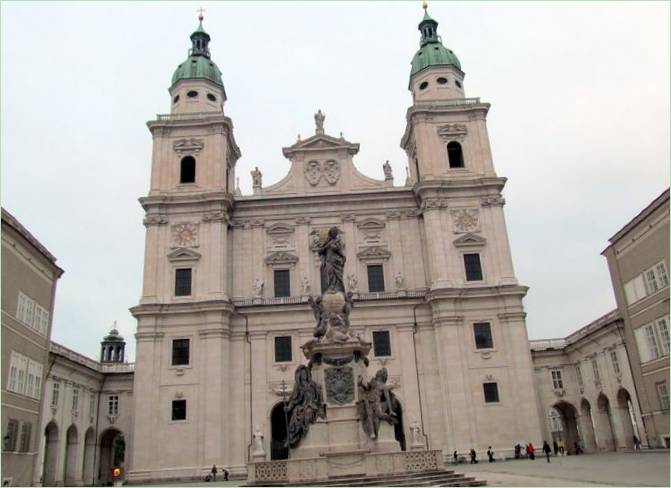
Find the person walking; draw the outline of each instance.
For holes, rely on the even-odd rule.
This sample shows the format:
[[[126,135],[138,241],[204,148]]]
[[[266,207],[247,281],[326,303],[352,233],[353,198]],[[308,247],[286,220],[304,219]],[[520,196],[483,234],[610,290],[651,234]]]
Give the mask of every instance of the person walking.
[[[559,448],[558,444],[556,440],[553,440],[553,445],[554,455],[557,456],[558,454]]]
[[[211,471],[212,476],[212,480],[213,482],[216,481],[216,476],[218,471],[217,470],[216,465],[213,464]]]
[[[535,460],[535,449],[532,443],[530,441],[527,445],[526,450],[528,456],[530,460]]]
[[[489,462],[491,463],[495,462],[494,455],[494,453],[492,449],[492,446],[489,446],[487,451],[488,459],[489,457]]]
[[[560,439],[558,446],[559,453],[561,456],[565,456],[565,448],[563,440]]]
[[[476,460],[477,455],[476,451],[472,448],[470,450],[470,464],[476,464],[478,463],[477,458]]]
[[[454,464],[458,464],[458,454],[456,449],[453,453],[453,462]]]
[[[544,440],[543,443],[542,451],[545,453],[546,457],[548,463],[550,463],[550,455],[552,451],[552,450],[547,442],[547,441]]]
[[[641,443],[637,436],[635,435],[633,436],[634,450],[640,450],[641,448]]]
[[[515,459],[520,459],[521,455],[521,450],[522,448],[520,444],[518,442],[514,447],[514,453]]]

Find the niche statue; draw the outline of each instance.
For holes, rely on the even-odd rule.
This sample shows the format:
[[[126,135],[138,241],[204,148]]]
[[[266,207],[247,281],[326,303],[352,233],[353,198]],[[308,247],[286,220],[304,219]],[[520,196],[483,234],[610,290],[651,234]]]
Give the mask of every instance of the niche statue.
[[[345,290],[343,282],[343,275],[346,258],[344,254],[344,242],[339,238],[340,230],[336,227],[332,227],[329,231],[325,242],[319,246],[318,253],[321,259],[321,272],[325,279],[326,289],[322,291],[325,294],[331,292],[341,292],[344,294]]]
[[[318,417],[324,419],[326,418],[326,407],[323,401],[321,386],[312,380],[309,368],[305,365],[301,365],[296,369],[295,376],[295,383],[294,388],[288,402],[284,407],[289,415],[289,422],[286,442],[284,446],[294,448],[307,433],[309,429],[310,424],[314,423]]]
[[[387,371],[384,367],[376,372],[375,377],[366,383],[361,376],[358,380],[358,385],[360,389],[361,399],[358,403],[360,419],[361,419],[364,432],[372,439],[376,439],[378,435],[380,421],[384,420],[392,424],[398,423],[397,414],[396,415],[398,401],[391,391],[392,386],[386,384],[388,377]]]

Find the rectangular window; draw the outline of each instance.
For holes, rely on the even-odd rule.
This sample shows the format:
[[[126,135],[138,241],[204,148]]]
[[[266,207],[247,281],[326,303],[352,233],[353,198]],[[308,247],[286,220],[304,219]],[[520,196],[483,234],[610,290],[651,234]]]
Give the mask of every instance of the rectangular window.
[[[668,322],[668,318],[663,317],[657,320],[657,329],[658,329],[661,348],[663,355],[669,355],[669,339]]]
[[[581,371],[580,364],[577,364],[575,368],[576,374],[577,383],[580,389],[582,389],[584,388],[582,375]]]
[[[368,286],[369,292],[384,292],[385,288],[384,286],[384,282],[383,265],[367,265],[368,279]]]
[[[658,279],[658,283],[661,289],[669,285],[668,275],[666,271],[666,266],[664,261],[658,263],[654,268]]]
[[[499,402],[498,386],[496,382],[491,382],[487,383],[483,383],[484,397],[486,403],[495,403]]]
[[[645,297],[646,295],[646,289],[644,280],[643,275],[639,275],[634,278],[625,284],[624,288],[628,304],[631,304]]]
[[[292,343],[291,336],[279,336],[274,338],[275,356],[275,362],[288,362],[292,361]]]
[[[654,269],[650,269],[644,273],[646,281],[646,288],[647,294],[652,294],[658,291],[658,286],[656,277]]]
[[[649,324],[644,326],[646,341],[648,348],[649,356],[651,360],[660,357],[660,351],[655,331],[655,328],[653,324]]]
[[[14,419],[9,419],[7,426],[7,432],[3,440],[3,446],[4,450],[9,451],[16,451],[17,438],[19,433],[19,424],[18,420]]]
[[[656,384],[658,394],[660,403],[661,410],[669,410],[669,398],[668,387],[666,382],[661,382]]]
[[[595,357],[594,359],[590,360],[592,365],[594,378],[595,383],[600,383],[600,374],[597,361]]]
[[[610,351],[610,356],[613,368],[613,370],[616,376],[619,376],[621,373],[617,352],[613,350],[614,351]]]
[[[28,452],[30,447],[31,426],[32,426],[30,422],[25,422],[22,424],[21,435],[21,443],[20,452]]]
[[[493,341],[491,331],[491,327],[490,323],[486,322],[482,322],[478,323],[473,324],[476,347],[476,349],[489,349],[493,348]]]
[[[118,395],[111,395],[109,396],[108,397],[108,415],[113,416],[118,416],[119,399]]]
[[[60,387],[60,383],[53,383],[52,388],[51,406],[53,407],[57,407],[59,402]]]
[[[465,254],[463,255],[467,281],[482,281],[483,277],[480,259],[480,255],[476,253],[472,254]]]
[[[190,361],[190,339],[174,339],[172,342],[172,366],[181,365],[188,365]]]
[[[287,297],[291,296],[290,289],[290,270],[274,270],[274,291],[275,297]]]
[[[551,370],[551,375],[554,389],[559,390],[563,389],[563,383],[560,370]]]
[[[186,268],[184,269],[175,269],[175,296],[191,296],[192,280],[192,268]]]
[[[389,331],[372,331],[373,340],[374,354],[376,357],[391,356],[390,335]]]
[[[172,421],[186,420],[186,400],[172,400]]]
[[[72,412],[77,413],[79,409],[79,390],[80,389],[76,388],[73,390],[72,403]]]

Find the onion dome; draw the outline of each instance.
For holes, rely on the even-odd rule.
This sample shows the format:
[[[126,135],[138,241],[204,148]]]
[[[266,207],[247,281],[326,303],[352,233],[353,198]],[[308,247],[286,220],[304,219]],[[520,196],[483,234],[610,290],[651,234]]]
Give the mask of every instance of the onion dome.
[[[205,79],[223,87],[221,72],[218,67],[210,58],[209,46],[210,38],[209,34],[203,29],[201,15],[198,28],[191,34],[192,47],[189,51],[189,56],[185,61],[179,64],[172,77],[172,84],[185,79]]]
[[[431,18],[424,5],[425,13],[423,18],[418,27],[421,33],[420,48],[415,54],[412,60],[411,67],[411,76],[426,68],[433,66],[448,65],[452,65],[461,70],[461,66],[459,61],[453,51],[443,46],[441,37],[437,33],[438,22]]]

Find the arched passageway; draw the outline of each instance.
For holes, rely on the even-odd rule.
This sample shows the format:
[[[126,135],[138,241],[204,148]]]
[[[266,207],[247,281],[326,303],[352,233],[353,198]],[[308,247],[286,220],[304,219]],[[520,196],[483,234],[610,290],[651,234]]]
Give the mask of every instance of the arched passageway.
[[[580,437],[578,423],[578,416],[576,408],[572,404],[565,401],[561,401],[552,406],[560,415],[562,427],[562,438],[567,453],[575,453],[574,444]]]
[[[273,407],[270,415],[271,435],[270,450],[271,460],[288,459],[289,449],[285,445],[287,437],[287,421],[286,414],[284,410],[284,402],[280,402]]]
[[[79,476],[77,459],[79,443],[78,433],[76,427],[73,425],[68,428],[66,435],[66,447],[64,465],[64,482],[66,486],[70,486],[74,485]]]
[[[583,398],[581,402],[580,411],[580,420],[583,448],[587,452],[597,452],[597,440],[595,436],[595,432],[594,421],[592,415],[592,410],[589,401]]]
[[[98,477],[101,484],[111,484],[113,480],[112,477],[112,469],[115,467],[121,467],[125,476],[124,461],[125,463],[125,440],[123,434],[118,430],[110,428],[106,430],[101,434],[100,441],[100,457]]]
[[[95,435],[94,430],[91,426],[87,431],[85,436],[83,461],[82,472],[82,479],[85,486],[92,486],[94,482],[93,475],[94,475],[95,449]]]
[[[636,423],[632,400],[628,391],[624,388],[620,388],[617,394],[616,418],[622,439],[620,439],[620,447],[631,449],[634,449],[634,435],[639,441],[640,439]]]
[[[43,482],[44,486],[52,486],[55,484],[58,459],[58,454],[59,432],[57,425],[52,421],[45,427],[45,450],[43,470]]]
[[[597,399],[597,411],[595,416],[595,420],[598,442],[598,446],[599,450],[611,451],[616,449],[616,445],[611,414],[610,402],[604,393],[600,393]]]

